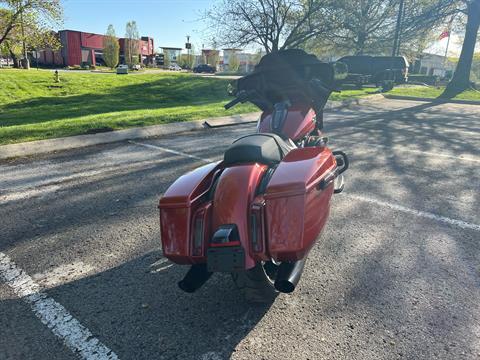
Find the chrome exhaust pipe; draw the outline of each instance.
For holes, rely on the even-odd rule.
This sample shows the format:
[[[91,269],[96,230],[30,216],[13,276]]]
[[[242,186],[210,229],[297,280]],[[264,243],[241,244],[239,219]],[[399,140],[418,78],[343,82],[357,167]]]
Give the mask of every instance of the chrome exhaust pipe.
[[[307,258],[293,262],[282,262],[279,267],[274,285],[276,289],[280,292],[285,293],[290,293],[294,291],[300,279],[303,272],[304,266]]]
[[[184,291],[188,293],[193,293],[204,285],[213,273],[207,271],[207,264],[193,264],[183,279],[178,284],[179,288]]]

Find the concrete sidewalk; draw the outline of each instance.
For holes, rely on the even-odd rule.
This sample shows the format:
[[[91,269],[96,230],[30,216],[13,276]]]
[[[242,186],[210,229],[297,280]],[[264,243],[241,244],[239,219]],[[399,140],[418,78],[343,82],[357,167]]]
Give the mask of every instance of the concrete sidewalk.
[[[450,99],[434,98],[430,98],[410,96],[393,95],[389,94],[384,94],[383,96],[388,99],[394,100],[398,100],[417,101],[428,102],[440,104],[448,103],[457,104],[476,105],[480,105],[480,101],[473,100],[457,99]]]
[[[246,123],[258,120],[260,112],[255,112],[241,115],[237,115],[192,121],[140,127],[97,134],[81,135],[13,144],[0,146],[0,160],[46,153],[103,144],[136,139],[169,135],[189,131],[200,130],[205,128],[205,122],[212,126],[232,125]],[[346,107],[365,104],[385,98],[380,94],[376,94],[367,97],[361,98],[350,99],[342,101],[329,101],[325,108],[326,111]]]

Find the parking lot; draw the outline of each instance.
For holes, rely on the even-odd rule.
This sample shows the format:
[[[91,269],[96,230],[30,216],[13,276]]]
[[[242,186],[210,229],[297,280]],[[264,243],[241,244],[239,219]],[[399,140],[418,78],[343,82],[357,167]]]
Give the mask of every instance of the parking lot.
[[[235,138],[254,131],[254,125],[243,125],[105,145],[0,163],[0,359],[74,359],[78,357],[140,359],[480,359],[480,106],[386,100],[366,106],[325,113],[325,129],[332,147],[348,152],[351,162],[345,192],[334,197],[329,224],[310,254],[302,281],[293,295],[280,295],[271,306],[245,304],[228,276],[217,274],[195,294],[184,294],[176,285],[188,268],[172,265],[161,254],[157,206],[159,197],[177,177],[193,168],[221,158],[224,151]]]

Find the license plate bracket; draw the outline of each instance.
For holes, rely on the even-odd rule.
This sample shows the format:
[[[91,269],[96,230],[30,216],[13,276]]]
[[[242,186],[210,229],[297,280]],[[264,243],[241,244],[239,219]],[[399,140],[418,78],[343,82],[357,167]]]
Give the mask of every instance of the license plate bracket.
[[[245,270],[245,252],[243,248],[238,246],[233,247],[217,247],[208,249],[207,254],[207,268],[209,272],[236,272]]]

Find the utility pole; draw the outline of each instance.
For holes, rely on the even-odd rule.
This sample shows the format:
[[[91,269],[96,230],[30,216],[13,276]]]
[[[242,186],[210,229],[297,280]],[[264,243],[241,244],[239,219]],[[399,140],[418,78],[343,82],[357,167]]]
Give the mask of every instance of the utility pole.
[[[395,32],[394,43],[393,42],[392,56],[397,56],[399,52],[400,42],[400,35],[402,24],[403,17],[404,13],[404,1],[406,0],[400,0],[399,9],[396,26]]]
[[[187,40],[186,46],[187,50],[187,54],[188,62],[187,66],[189,67],[193,67],[193,65],[191,61],[191,55],[190,57],[191,50],[190,37],[189,35],[186,36]]]
[[[400,56],[400,51],[401,47],[402,37],[403,24],[405,19],[406,13],[406,3],[403,1],[402,0],[403,5],[402,16],[400,25],[398,38],[397,43],[397,45],[396,56]]]

